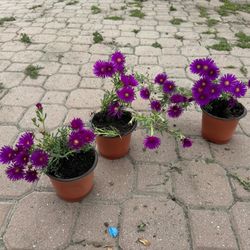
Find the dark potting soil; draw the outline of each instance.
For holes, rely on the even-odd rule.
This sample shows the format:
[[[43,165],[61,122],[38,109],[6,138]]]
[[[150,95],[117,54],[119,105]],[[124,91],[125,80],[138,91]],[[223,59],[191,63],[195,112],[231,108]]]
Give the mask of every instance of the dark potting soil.
[[[86,152],[82,152],[76,153],[70,156],[66,159],[66,158],[61,159],[58,164],[59,166],[54,168],[58,171],[48,170],[48,174],[58,178],[67,179],[77,177],[82,175],[88,171],[93,166],[95,159],[95,153],[94,149],[92,149]]]
[[[103,129],[108,129],[109,131],[112,127],[118,130],[121,136],[127,133],[133,128],[134,124],[129,124],[130,120],[131,122],[132,117],[131,113],[125,110],[121,118],[120,119],[109,117],[106,112],[99,112],[95,114],[92,120],[92,123],[95,127]]]
[[[219,99],[212,101],[210,104],[205,107],[204,106],[204,110],[213,115],[217,117],[224,118],[236,118],[241,116],[244,112],[244,107],[241,103],[237,102],[236,102],[234,106],[232,107],[229,106],[229,102],[226,100],[220,99]]]

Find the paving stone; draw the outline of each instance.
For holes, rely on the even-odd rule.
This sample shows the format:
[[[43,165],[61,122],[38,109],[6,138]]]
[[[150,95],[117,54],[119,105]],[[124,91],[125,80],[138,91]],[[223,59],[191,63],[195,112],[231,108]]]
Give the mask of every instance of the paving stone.
[[[135,46],[139,45],[139,41],[141,41],[137,38],[133,37],[117,37],[115,41],[121,46],[131,46],[135,47]]]
[[[175,165],[181,169],[181,173],[174,173],[174,179],[173,179],[176,196],[186,204],[190,206],[223,207],[227,207],[231,205],[233,201],[231,190],[229,185],[225,170],[217,164],[207,164],[202,161],[195,161],[185,162],[185,161]]]
[[[0,81],[6,89],[7,88],[11,88],[19,85],[20,83],[25,77],[24,73],[12,72],[3,72],[1,73],[0,74]]]
[[[143,141],[146,135],[144,132],[138,129],[137,131],[133,132],[132,137],[130,152],[131,157],[136,161],[149,162],[166,163],[177,160],[177,156],[175,150],[175,142],[173,138],[165,134],[163,135],[165,136],[159,136],[161,139],[161,144],[160,148],[156,151],[151,151],[147,150],[145,153],[143,150]]]
[[[64,106],[58,105],[53,105],[55,104],[51,105],[43,105],[44,107],[44,111],[47,115],[46,124],[46,128],[52,130],[50,129],[55,129],[61,124],[64,119],[67,112],[66,108]],[[35,106],[31,106],[24,115],[19,124],[20,124],[21,127],[25,129],[34,129],[34,126],[32,121],[31,120],[34,116],[35,118],[35,112],[36,108]]]
[[[65,64],[78,64],[83,65],[81,64],[87,63],[90,57],[91,56],[87,53],[77,52],[66,52],[65,54],[64,52],[63,58],[62,56],[61,62]]]
[[[100,106],[100,101],[104,93],[102,90],[90,89],[78,89],[72,91],[69,96],[66,103],[67,107],[72,108],[96,108]]]
[[[4,105],[17,106],[25,106],[25,107],[38,103],[41,98],[44,92],[44,90],[38,87],[34,87],[20,86],[22,87],[17,87],[13,88],[9,91],[8,95],[6,95],[0,100],[0,104]]]
[[[59,71],[59,73],[66,73],[77,74],[79,71],[79,66],[77,65],[62,65]]]
[[[156,75],[160,72],[163,72],[164,71],[163,68],[157,65],[138,65],[134,67],[134,71],[136,72],[140,72],[142,74],[147,74],[150,79],[154,79]]]
[[[182,47],[181,51],[183,55],[188,56],[195,56],[202,57],[207,56],[209,55],[209,51],[205,48],[201,46],[187,46],[183,48]]]
[[[185,159],[191,159],[189,160],[203,158],[207,158],[211,159],[212,157],[209,147],[209,143],[204,140],[200,138],[192,138],[191,136],[191,139],[193,143],[192,147],[188,148],[183,148],[182,144],[181,142],[177,143],[179,144],[179,148],[180,156]]]
[[[86,199],[86,201],[95,199],[96,200],[123,200],[129,197],[133,189],[133,185],[135,174],[133,169],[133,165],[131,163],[127,158],[123,158],[118,160],[111,161],[99,156],[98,165],[95,171],[95,185],[93,190]]]
[[[235,192],[236,196],[240,198],[241,199],[249,199],[250,197],[250,192],[245,189],[244,188],[244,187],[239,181],[232,177],[231,176],[231,180],[232,186]],[[234,168],[236,169],[231,169],[229,172],[232,174],[237,176],[242,180],[249,182],[250,170],[248,169],[240,169]]]
[[[110,55],[113,51],[112,50],[109,46],[101,44],[94,44],[90,47],[89,52],[90,52],[94,54],[97,53],[95,54],[100,54],[101,51],[103,53],[101,54],[106,54]]]
[[[11,64],[10,61],[4,60],[0,60],[0,72],[3,71]]]
[[[12,204],[10,203],[0,203],[0,232],[1,236],[4,230],[5,223],[10,210],[12,206]]]
[[[18,131],[16,127],[14,126],[0,126],[0,147],[5,146],[3,145],[8,145],[12,143],[17,135]]]
[[[69,51],[69,50],[71,46],[69,43],[57,42],[53,42],[55,43],[49,43],[44,49],[45,51],[50,52],[65,52]]]
[[[235,237],[233,232],[231,228],[229,217],[227,213],[222,211],[198,210],[190,210],[189,213],[193,241],[194,249],[197,250],[223,249],[230,250],[236,250],[238,249]]]
[[[68,74],[56,74],[49,77],[44,86],[46,89],[53,90],[70,90],[75,89],[78,85],[80,81],[80,77],[78,75]]]
[[[163,55],[165,56],[159,56],[159,63],[161,66],[168,67],[180,67],[184,68],[186,67],[188,63],[186,58],[183,56],[176,55],[174,56],[167,56]]]
[[[22,116],[25,109],[21,107],[3,106],[1,107],[0,108],[0,122],[7,123],[17,123],[18,121],[21,117]]]
[[[145,164],[141,164],[137,165],[138,172],[137,181],[137,190],[140,192],[147,192],[151,193],[152,192],[167,193],[172,194],[172,190],[171,179],[169,171],[164,167],[160,165],[156,164],[149,164],[151,165]]]
[[[233,207],[231,210],[231,213],[233,217],[233,226],[236,231],[236,235],[237,235],[239,241],[240,249],[244,250],[248,250],[250,247],[250,243],[249,239],[250,235],[249,225],[250,221],[250,204],[245,202],[237,202]]]
[[[182,42],[179,40],[171,38],[161,38],[156,41],[161,44],[164,48],[166,47],[170,48],[174,48],[182,46]]]
[[[12,71],[24,72],[26,68],[29,64],[25,63],[26,64],[22,63],[12,63],[8,68],[7,70],[10,71]],[[15,75],[16,72],[14,72]],[[5,72],[8,73],[10,72]]]
[[[66,102],[66,96],[67,98],[68,94],[67,92],[57,91],[47,91],[41,102],[43,103],[54,104],[64,104],[65,100]]]
[[[120,238],[119,242],[122,249],[136,250],[146,248],[136,241],[138,238],[142,237],[150,241],[151,245],[146,249],[183,250],[189,249],[189,245],[184,214],[182,208],[171,200],[161,201],[156,198],[150,197],[137,197],[124,203],[123,218],[121,225]],[[137,232],[137,226],[143,222],[146,224],[145,232]]]
[[[17,34],[11,33],[1,33],[0,42],[6,42],[12,40],[16,35]]]
[[[60,64],[56,62],[38,62],[38,65],[43,68],[39,71],[39,74],[44,75],[52,75],[56,73],[57,73],[58,69],[60,68]]]
[[[118,219],[120,211],[119,207],[114,205],[88,204],[83,202],[81,205],[80,212],[79,216],[78,216],[74,234],[72,238],[74,242],[79,242],[84,240],[89,242],[93,242],[93,241],[106,244],[114,244],[114,239],[107,235],[105,233],[106,228],[103,223],[107,222],[111,226],[118,227]]]
[[[136,47],[135,51],[135,55],[144,56],[156,56],[161,55],[161,49],[152,47],[153,46],[140,46]]]
[[[250,131],[249,127],[250,123],[250,119],[249,116],[248,116],[244,117],[244,118],[240,120],[240,125],[242,129],[248,136],[250,135]],[[248,105],[247,104],[246,108],[249,107],[248,109],[250,109],[250,106]],[[242,104],[244,104],[243,101]]]
[[[37,35],[36,35],[32,37],[32,41],[36,42],[37,43],[47,43],[52,42],[56,39],[56,35],[48,34],[39,34]]]
[[[89,120],[90,122],[91,116],[95,110],[91,109],[70,109],[69,108],[68,113],[66,117],[64,122],[65,124],[69,124],[72,119],[75,118],[79,118],[83,119],[83,120],[87,126],[89,126],[88,124]]]
[[[227,55],[214,55],[213,58],[216,63],[219,67],[226,67],[234,65],[233,66],[235,67],[239,67],[239,69],[242,65],[239,59],[233,56]]]
[[[42,52],[36,51],[22,51],[15,53],[16,54],[12,57],[12,61],[15,62],[22,62],[33,63],[40,59],[43,54]]]
[[[237,134],[235,134],[229,143],[225,145],[218,145],[211,143],[211,149],[214,156],[216,160],[222,163],[225,167],[229,168],[234,166],[237,167],[248,167],[249,165],[250,160],[250,156],[248,153],[248,146],[250,142],[250,138],[243,135]]]
[[[83,78],[81,82],[80,83],[80,87],[83,88],[101,88],[103,86],[103,82],[102,79],[98,78]]]
[[[71,235],[71,230],[74,224],[76,218],[78,206],[80,206],[76,203],[68,203],[63,201],[56,197],[56,195],[52,193],[40,193],[34,192],[23,199],[19,202],[9,224],[5,235],[4,236],[4,242],[8,249],[32,249],[34,248],[43,250],[46,249],[56,249],[64,247],[69,243]],[[23,217],[23,212],[26,211],[29,215],[24,221]]]
[[[32,35],[35,34],[39,34],[41,33],[43,29],[40,27],[26,27],[20,31],[20,33],[24,33]]]
[[[24,50],[26,49],[26,45],[22,43],[15,41],[9,41],[11,42],[7,42],[3,44],[2,49],[4,51],[16,51],[14,52]]]

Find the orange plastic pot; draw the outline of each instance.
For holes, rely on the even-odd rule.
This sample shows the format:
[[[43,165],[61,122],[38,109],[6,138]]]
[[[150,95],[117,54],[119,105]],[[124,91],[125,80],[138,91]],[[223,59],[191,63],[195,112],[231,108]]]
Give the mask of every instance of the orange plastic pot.
[[[51,182],[56,191],[56,194],[62,199],[69,202],[76,202],[81,200],[92,190],[93,186],[94,174],[94,170],[97,164],[98,160],[98,155],[96,151],[95,152],[95,160],[91,168],[87,172],[80,176],[74,178],[66,179],[58,178],[47,174],[50,179]]]
[[[202,137],[207,140],[217,144],[225,144],[229,142],[233,135],[240,119],[247,115],[247,111],[244,107],[244,111],[243,113],[240,117],[227,119],[228,118],[222,118],[214,116],[210,114],[202,108]]]

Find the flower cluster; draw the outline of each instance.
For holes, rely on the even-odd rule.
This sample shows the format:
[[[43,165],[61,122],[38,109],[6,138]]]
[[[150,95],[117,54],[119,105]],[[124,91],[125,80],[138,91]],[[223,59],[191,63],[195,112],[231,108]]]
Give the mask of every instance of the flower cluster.
[[[196,59],[190,64],[190,68],[191,72],[200,76],[200,80],[196,81],[192,88],[192,94],[195,102],[201,106],[207,105],[211,102],[221,97],[228,99],[232,99],[236,100],[238,98],[245,96],[247,89],[247,85],[238,79],[235,75],[231,74],[227,74],[220,76],[220,71],[214,61],[210,58],[204,58],[200,59]]]
[[[184,111],[189,105],[192,100],[191,93],[189,93],[183,88],[179,88],[174,81],[170,80],[166,73],[160,73],[155,76],[153,83],[141,75],[143,84],[139,86],[140,95],[143,100],[148,100],[151,112],[148,116],[146,115],[139,115],[135,117],[148,131],[149,135],[146,136],[144,140],[144,148],[153,150],[158,148],[161,144],[160,138],[154,135],[156,131],[160,133],[164,132],[168,132],[182,142],[183,147],[189,147],[192,145],[192,141],[184,136],[179,131],[170,129],[168,125],[168,118],[178,118]]]
[[[126,72],[125,62],[126,63],[125,57],[120,51],[116,51],[115,53],[111,55],[111,61],[102,61],[100,60],[95,63],[93,69],[94,74],[98,77],[104,78],[111,77],[114,85],[112,91],[106,91],[106,92],[102,101],[102,111],[106,112],[108,116],[115,118],[121,118],[123,113],[124,108],[130,107],[132,102],[135,100],[136,96],[135,89],[138,85],[138,81],[136,79],[133,74],[127,75]]]
[[[36,118],[31,119],[34,124],[39,130],[42,135],[42,139],[35,139],[35,136],[33,132],[26,132],[21,135],[14,147],[8,146],[3,146],[0,150],[0,163],[7,165],[6,172],[8,178],[13,181],[24,180],[28,182],[36,182],[39,178],[39,174],[46,171],[52,161],[54,163],[57,157],[62,158],[83,149],[88,145],[94,141],[95,137],[94,133],[90,130],[86,129],[83,122],[80,118],[74,118],[71,122],[69,127],[62,128],[56,135],[46,132],[45,125],[46,114],[44,113],[42,104],[38,103],[36,106]]]

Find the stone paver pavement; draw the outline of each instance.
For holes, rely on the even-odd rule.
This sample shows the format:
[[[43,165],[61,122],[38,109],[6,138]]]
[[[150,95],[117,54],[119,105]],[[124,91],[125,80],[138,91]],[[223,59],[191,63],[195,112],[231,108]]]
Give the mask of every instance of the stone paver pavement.
[[[144,133],[139,129],[134,133],[130,153],[126,158],[115,161],[109,161],[100,157],[95,178],[95,187],[92,193],[81,202],[72,204],[61,201],[55,194],[47,177],[43,176],[37,184],[11,183],[6,179],[3,168],[0,172],[0,250],[61,249],[70,250],[93,249],[134,250],[147,249],[158,250],[250,250],[250,193],[231,174],[235,174],[246,181],[250,176],[250,156],[249,152],[250,140],[250,116],[241,121],[233,140],[227,145],[216,145],[206,142],[200,136],[201,114],[192,108],[181,119],[170,122],[179,126],[195,143],[192,149],[183,150],[169,135],[164,137],[161,149],[157,152],[143,152],[141,143]],[[218,0],[178,0],[174,1],[162,0],[38,0],[0,0],[0,19],[6,17],[15,17],[14,21],[3,22],[0,28],[0,146],[14,142],[20,133],[31,126],[30,119],[34,110],[34,103],[43,102],[50,118],[48,127],[53,130],[59,125],[67,123],[72,117],[77,116],[88,119],[92,111],[98,110],[103,91],[111,86],[109,80],[96,79],[92,72],[92,64],[99,59],[107,59],[109,54],[118,48],[126,55],[128,64],[137,70],[152,77],[163,70],[181,86],[190,87],[194,78],[189,72],[188,65],[194,57],[212,56],[224,72],[233,72],[243,80],[250,77],[250,49],[235,46],[237,40],[236,33],[241,31],[250,36],[250,14],[242,11],[222,17],[216,10],[223,3]],[[233,46],[229,51],[216,50],[209,47],[218,43],[220,37],[224,37]],[[110,238],[105,231],[104,222],[120,228],[120,236],[115,239]],[[37,80],[23,74],[29,64],[41,66]],[[129,12],[133,9],[138,9],[145,14],[145,18],[132,17]],[[104,40],[98,44],[93,43],[93,33],[97,31],[102,35]],[[31,38],[31,44],[21,43],[20,38],[23,32]],[[134,106],[143,111],[148,109],[148,105],[138,100]],[[136,240],[141,237],[147,239],[152,243],[149,247],[145,247]],[[250,111],[250,94],[241,101]],[[145,222],[145,231],[139,233],[137,226]],[[100,8],[100,13],[93,14],[93,6]],[[180,24],[174,24],[179,18]],[[236,2],[250,2],[244,0]]]

